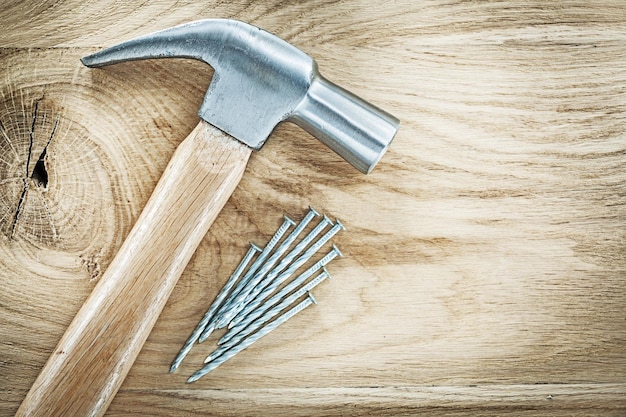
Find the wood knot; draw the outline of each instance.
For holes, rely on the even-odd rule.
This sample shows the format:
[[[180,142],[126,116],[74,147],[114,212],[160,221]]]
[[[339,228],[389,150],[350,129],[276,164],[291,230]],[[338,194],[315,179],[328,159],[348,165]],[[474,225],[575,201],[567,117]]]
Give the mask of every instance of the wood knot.
[[[38,241],[47,243],[54,242],[59,236],[50,200],[47,195],[49,183],[49,164],[51,152],[61,121],[61,113],[47,106],[43,97],[35,98],[26,98],[21,93],[18,97],[25,100],[15,101],[15,95],[3,93],[4,110],[0,115],[0,147],[2,154],[0,169],[0,214],[3,220],[0,230],[2,234],[14,240],[18,234],[32,234]]]
[[[94,159],[94,145],[82,125],[66,115],[66,109],[57,104],[63,100],[53,94],[47,95],[43,87],[7,85],[0,92],[0,219],[0,237],[11,240],[25,240],[38,247],[54,247],[58,249],[76,248],[84,245],[92,234],[94,218],[93,207],[97,206],[98,191],[101,186],[92,173],[98,164]]]
[[[81,263],[86,269],[89,275],[90,282],[96,280],[101,276],[102,270],[100,264],[100,259],[102,256],[102,251],[98,252],[87,255],[80,255]]]

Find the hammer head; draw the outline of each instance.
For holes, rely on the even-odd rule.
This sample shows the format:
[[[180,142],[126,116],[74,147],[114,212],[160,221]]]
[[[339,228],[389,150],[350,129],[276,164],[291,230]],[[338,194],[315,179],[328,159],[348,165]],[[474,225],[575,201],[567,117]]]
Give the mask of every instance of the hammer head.
[[[294,122],[319,139],[362,172],[368,173],[383,155],[398,129],[399,121],[391,115],[359,98],[325,79],[319,73],[315,61],[303,52],[274,35],[243,22],[223,19],[210,19],[185,24],[134,39],[103,50],[81,59],[84,65],[91,67],[99,67],[126,61],[142,59],[180,57],[199,59],[211,65],[216,71],[199,111],[199,117],[253,148],[259,150],[277,124],[284,121]]]

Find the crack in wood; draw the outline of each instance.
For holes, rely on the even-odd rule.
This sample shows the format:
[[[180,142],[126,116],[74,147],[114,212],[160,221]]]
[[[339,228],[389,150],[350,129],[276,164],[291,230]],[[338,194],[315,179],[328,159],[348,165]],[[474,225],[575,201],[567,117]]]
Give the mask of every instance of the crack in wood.
[[[26,165],[25,177],[21,178],[17,177],[13,180],[22,180],[23,186],[21,193],[15,212],[11,228],[10,238],[14,239],[15,235],[28,193],[31,186],[31,180],[37,189],[37,193],[44,209],[52,231],[53,240],[56,240],[57,236],[56,228],[52,219],[52,214],[40,187],[47,191],[49,177],[45,164],[49,146],[54,138],[60,121],[60,114],[57,114],[51,133],[31,172],[30,168],[35,140],[35,129],[39,113],[39,106],[43,98],[35,101],[34,105],[33,116],[29,132],[29,141]],[[0,130],[8,143],[11,143],[3,125]]]
[[[42,99],[35,101],[32,124],[29,133],[29,148],[27,157],[26,168],[26,172],[25,177],[28,178],[30,169],[29,170],[33,147],[34,143],[34,138],[35,126],[38,114],[39,105]]]
[[[11,233],[10,238],[13,239],[15,235],[15,231],[19,220],[20,212],[21,214],[23,204],[25,200],[28,189],[28,181],[27,177],[22,179],[24,186],[23,184],[23,189],[16,209],[15,214],[12,225]]]
[[[37,186],[43,186],[44,189],[47,189],[48,183],[48,173],[45,166],[45,160],[47,153],[48,148],[54,136],[59,123],[60,118],[60,114],[57,115],[55,122],[53,126],[52,131],[48,140],[36,163],[32,173],[31,178]]]
[[[53,240],[57,240],[57,232],[50,210],[39,186],[42,185],[45,191],[48,185],[48,174],[45,165],[45,160],[48,148],[54,137],[60,120],[60,114],[57,114],[50,136],[42,152],[39,157],[32,174],[31,177],[37,186],[38,195],[46,212],[47,217],[52,230]]]
[[[33,114],[33,118],[30,129],[29,134],[29,146],[26,164],[26,173],[24,178],[22,179],[23,183],[23,188],[15,213],[12,225],[10,238],[13,239],[15,235],[15,233],[26,196],[28,191],[29,185],[28,181],[29,175],[29,169],[33,145],[34,143],[34,134],[35,126],[37,118],[40,100],[35,101]]]

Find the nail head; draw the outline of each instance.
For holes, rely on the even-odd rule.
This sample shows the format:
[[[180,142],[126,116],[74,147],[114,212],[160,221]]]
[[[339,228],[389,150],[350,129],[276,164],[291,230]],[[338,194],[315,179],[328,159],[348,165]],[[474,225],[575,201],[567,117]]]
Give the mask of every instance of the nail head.
[[[339,226],[342,230],[346,230],[346,229],[342,222],[338,219],[336,219],[335,222],[335,224]]]

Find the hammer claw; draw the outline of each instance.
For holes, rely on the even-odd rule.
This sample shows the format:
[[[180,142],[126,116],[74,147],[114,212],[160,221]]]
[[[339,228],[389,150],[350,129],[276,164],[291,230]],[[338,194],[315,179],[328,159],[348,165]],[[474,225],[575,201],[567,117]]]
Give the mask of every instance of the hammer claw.
[[[235,21],[221,20],[205,20],[177,26],[129,40],[84,57],[80,60],[86,67],[101,67],[134,60],[181,57],[201,60],[212,65],[219,55],[221,46],[224,42],[224,37],[227,27],[232,26]]]

